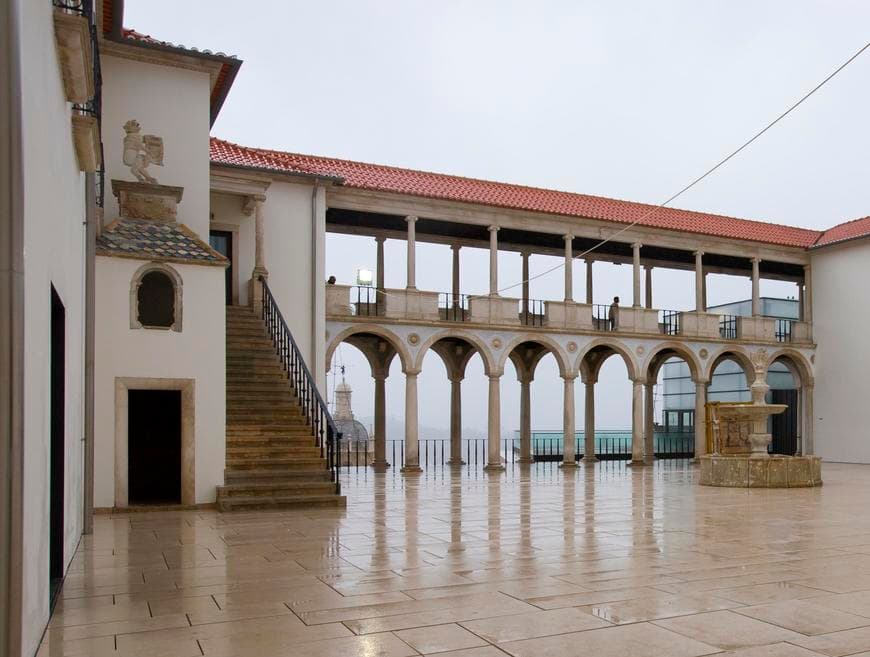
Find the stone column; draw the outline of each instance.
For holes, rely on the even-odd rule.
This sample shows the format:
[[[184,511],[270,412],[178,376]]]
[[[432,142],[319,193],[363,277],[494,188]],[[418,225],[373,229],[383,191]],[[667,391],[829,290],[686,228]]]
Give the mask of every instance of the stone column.
[[[415,260],[416,238],[415,225],[418,218],[415,216],[407,216],[406,221],[408,226],[407,241],[407,289],[416,289],[416,269]]]
[[[576,451],[575,443],[576,439],[575,416],[574,384],[575,376],[563,376],[564,384],[563,417],[563,458],[562,467],[567,467],[571,468],[576,467],[575,455]]]
[[[653,289],[652,284],[652,275],[653,267],[650,265],[645,265],[645,306],[648,310],[653,308],[653,302],[652,293]]]
[[[460,252],[461,246],[458,244],[451,244],[452,256],[452,281],[453,307],[456,308],[460,306]]]
[[[377,236],[375,237],[377,249],[376,266],[377,272],[376,287],[378,291],[378,301],[383,301],[382,296],[385,289],[385,264],[384,251],[385,237],[381,236]]]
[[[524,314],[528,315],[529,309],[529,294],[530,284],[529,263],[530,253],[527,251],[521,251],[522,267],[521,273],[522,281],[522,306]]]
[[[499,471],[504,470],[500,454],[500,442],[501,438],[500,429],[500,379],[501,373],[496,375],[489,375],[488,421],[487,464],[484,469],[490,471]]]
[[[413,473],[422,471],[419,465],[418,418],[417,377],[419,372],[413,371],[406,371],[405,426],[405,462],[401,472]]]
[[[642,465],[644,460],[643,449],[643,441],[644,419],[643,412],[644,408],[643,395],[644,382],[639,379],[633,381],[632,408],[632,427],[631,450],[631,465]]]
[[[386,457],[385,417],[386,413],[385,388],[385,381],[387,374],[379,372],[374,375],[375,382],[374,403],[374,434],[373,438],[374,442],[374,460],[372,465],[376,471],[382,471],[389,467]]]
[[[704,293],[705,279],[703,268],[703,257],[704,253],[701,251],[694,252],[695,260],[695,298],[696,312],[705,312],[706,308],[704,300],[705,292]]]
[[[593,301],[593,260],[590,258],[586,258],[586,304],[592,305]]]
[[[265,197],[258,196],[247,198],[242,210],[246,215],[254,214],[255,220],[255,265],[252,273],[251,296],[251,306],[259,312],[262,306],[263,298],[263,285],[261,279],[268,279],[269,273],[265,265],[264,242],[264,220],[262,207]]]
[[[802,404],[803,426],[801,452],[802,455],[814,455],[814,420],[813,397],[814,385],[801,382],[802,388]]]
[[[655,453],[654,432],[655,428],[654,407],[654,382],[647,382],[645,386],[644,435],[644,462],[651,465],[655,459]]]
[[[565,244],[564,246],[565,250],[565,283],[564,287],[565,291],[565,303],[574,302],[573,291],[573,235],[567,234],[563,236]]]
[[[804,265],[804,292],[803,315],[803,321],[810,323],[813,321],[812,304],[812,270],[811,265]]]
[[[694,422],[695,428],[695,460],[706,453],[706,403],[707,383],[703,381],[699,382],[695,381],[695,418]]]
[[[530,394],[531,377],[519,377],[521,388],[520,411],[520,455],[518,461],[521,463],[532,463],[531,427]]]
[[[497,234],[499,227],[491,225],[488,229],[490,233],[490,296],[498,296],[498,243]]]
[[[754,257],[751,259],[752,265],[752,316],[757,317],[761,315],[760,294],[760,279],[759,266],[761,261],[759,257]]]
[[[584,438],[584,463],[591,464],[598,460],[595,453],[595,399],[594,392],[595,380],[584,380],[585,390]]]
[[[640,250],[642,246],[640,243],[632,243],[633,255],[633,308],[641,308],[641,273]]]
[[[450,378],[451,386],[450,425],[450,457],[448,461],[448,465],[464,465],[465,463],[462,458],[461,440],[462,436],[461,409],[461,387],[462,377],[455,377]]]

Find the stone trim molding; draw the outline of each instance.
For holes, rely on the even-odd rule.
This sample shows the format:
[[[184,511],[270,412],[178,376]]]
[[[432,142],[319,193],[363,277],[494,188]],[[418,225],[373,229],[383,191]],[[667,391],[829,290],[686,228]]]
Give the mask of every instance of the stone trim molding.
[[[195,379],[121,377],[116,377],[114,409],[115,421],[115,449],[114,496],[116,508],[124,508],[129,506],[128,453],[129,444],[128,429],[128,390],[179,390],[181,394],[181,505],[195,505]]]
[[[169,330],[181,333],[182,329],[183,291],[183,279],[174,268],[164,262],[148,262],[136,270],[131,280],[130,291],[130,329]],[[138,291],[143,277],[148,273],[154,271],[159,271],[169,276],[173,282],[174,292],[174,323],[169,327],[147,327],[142,325],[138,316]]]

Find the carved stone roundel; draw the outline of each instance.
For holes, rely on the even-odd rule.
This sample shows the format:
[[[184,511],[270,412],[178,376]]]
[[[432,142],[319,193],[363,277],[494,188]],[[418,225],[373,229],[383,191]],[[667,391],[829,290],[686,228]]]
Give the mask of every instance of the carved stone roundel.
[[[420,336],[416,333],[412,333],[408,335],[407,340],[410,344],[414,345],[418,344],[420,340]]]
[[[574,342],[572,341],[567,344],[567,350],[571,353],[573,353],[577,351],[578,345]]]
[[[495,349],[501,349],[502,346],[502,342],[500,338],[494,338],[491,342],[492,347]]]
[[[645,348],[643,346],[639,346],[636,348],[636,352],[638,356],[642,356],[645,352]]]
[[[699,352],[699,354],[700,358],[705,359],[708,357],[709,353],[707,349],[706,348],[702,348]]]

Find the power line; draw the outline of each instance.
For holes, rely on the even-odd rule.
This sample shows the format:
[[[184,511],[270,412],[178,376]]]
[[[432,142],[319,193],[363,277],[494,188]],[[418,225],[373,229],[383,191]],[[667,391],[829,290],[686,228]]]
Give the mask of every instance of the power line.
[[[749,139],[709,169],[664,201],[650,210],[642,216],[573,258],[578,259],[582,258],[638,224],[681,196],[721,167],[745,149],[788,115],[814,94],[849,65],[870,47],[870,42],[868,42],[808,92]],[[497,290],[499,293],[519,286],[548,274],[564,267],[564,261],[557,265],[517,283]]]

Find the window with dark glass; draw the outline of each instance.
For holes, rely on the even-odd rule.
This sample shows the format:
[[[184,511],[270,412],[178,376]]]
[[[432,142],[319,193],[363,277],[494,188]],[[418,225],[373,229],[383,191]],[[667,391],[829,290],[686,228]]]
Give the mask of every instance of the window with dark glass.
[[[160,328],[171,328],[175,321],[175,290],[173,280],[166,274],[159,271],[152,271],[145,274],[141,279],[138,290],[138,319],[143,327]]]

